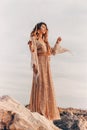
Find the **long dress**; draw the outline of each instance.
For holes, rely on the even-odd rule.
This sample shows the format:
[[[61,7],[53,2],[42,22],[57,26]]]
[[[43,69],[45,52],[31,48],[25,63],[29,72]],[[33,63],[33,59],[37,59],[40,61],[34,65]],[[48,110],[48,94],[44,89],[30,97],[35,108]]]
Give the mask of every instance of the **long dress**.
[[[51,56],[47,55],[47,48],[45,43],[44,42],[40,42],[36,40],[33,38],[32,37],[32,42],[33,44],[31,45],[30,52],[31,50],[32,65],[35,64],[37,66],[38,70],[38,74],[35,74],[33,71],[33,78],[32,87],[29,105],[29,109],[33,112],[37,112],[44,116],[48,119],[51,120],[60,119],[60,116],[58,108],[56,104],[54,89],[54,87],[51,74],[50,63],[50,57]],[[52,48],[51,54],[56,55],[54,54],[61,53],[65,52],[64,48],[62,48],[58,45],[60,44],[54,44],[56,45]]]

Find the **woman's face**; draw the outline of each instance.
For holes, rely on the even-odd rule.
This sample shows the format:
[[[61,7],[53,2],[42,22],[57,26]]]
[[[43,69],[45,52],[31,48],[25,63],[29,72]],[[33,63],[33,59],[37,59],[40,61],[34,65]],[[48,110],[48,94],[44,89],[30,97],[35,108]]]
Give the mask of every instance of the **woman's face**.
[[[42,34],[45,34],[47,31],[47,27],[43,24],[42,23],[41,28],[40,30]]]

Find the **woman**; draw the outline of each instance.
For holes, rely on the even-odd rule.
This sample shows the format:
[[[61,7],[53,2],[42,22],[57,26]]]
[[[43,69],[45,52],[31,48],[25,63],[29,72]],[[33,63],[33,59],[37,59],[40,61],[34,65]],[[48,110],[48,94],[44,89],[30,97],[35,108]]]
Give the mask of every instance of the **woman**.
[[[37,112],[49,119],[49,120],[60,119],[60,116],[58,108],[57,108],[54,94],[54,90],[53,83],[51,75],[50,64],[50,56],[58,53],[62,53],[70,50],[63,48],[61,48],[61,46],[59,44],[61,40],[61,39],[59,36],[56,42],[54,47],[52,49],[50,46],[48,40],[48,30],[47,25],[43,22],[41,22],[37,24],[36,25],[31,33],[30,38],[31,36],[31,40],[28,42],[31,53],[31,57],[33,72],[33,79],[31,95],[30,100],[30,105],[29,109],[33,112]]]

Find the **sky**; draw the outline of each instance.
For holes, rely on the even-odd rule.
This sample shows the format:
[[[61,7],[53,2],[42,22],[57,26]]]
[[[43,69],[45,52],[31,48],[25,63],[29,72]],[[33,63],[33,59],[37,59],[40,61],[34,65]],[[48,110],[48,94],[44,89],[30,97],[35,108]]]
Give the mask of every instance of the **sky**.
[[[51,56],[51,68],[55,91],[55,97],[57,102],[57,106],[64,107],[71,107],[78,108],[87,109],[87,0],[32,0],[4,0],[0,2],[0,96],[4,95],[8,95],[16,99],[24,105],[29,103],[30,96],[32,84],[32,70],[30,65],[31,59],[31,55],[27,43],[28,42],[30,33],[34,27],[37,23],[42,21],[46,23],[48,27],[49,31],[49,41],[51,46],[54,45],[58,36],[61,36],[62,39],[61,46],[67,48],[71,50],[73,55],[69,54],[70,53],[59,54],[55,56]]]

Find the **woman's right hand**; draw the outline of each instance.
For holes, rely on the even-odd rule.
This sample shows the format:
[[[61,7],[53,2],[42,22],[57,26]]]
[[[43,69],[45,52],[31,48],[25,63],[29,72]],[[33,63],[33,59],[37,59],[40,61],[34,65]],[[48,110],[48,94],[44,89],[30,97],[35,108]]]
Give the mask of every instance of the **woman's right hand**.
[[[33,47],[32,42],[33,41],[29,40],[28,44],[31,51],[34,52],[34,48]]]
[[[36,65],[34,63],[33,66],[33,71],[36,75],[38,72],[38,70]]]
[[[30,39],[28,42],[29,47],[30,46],[32,45],[32,41]]]

